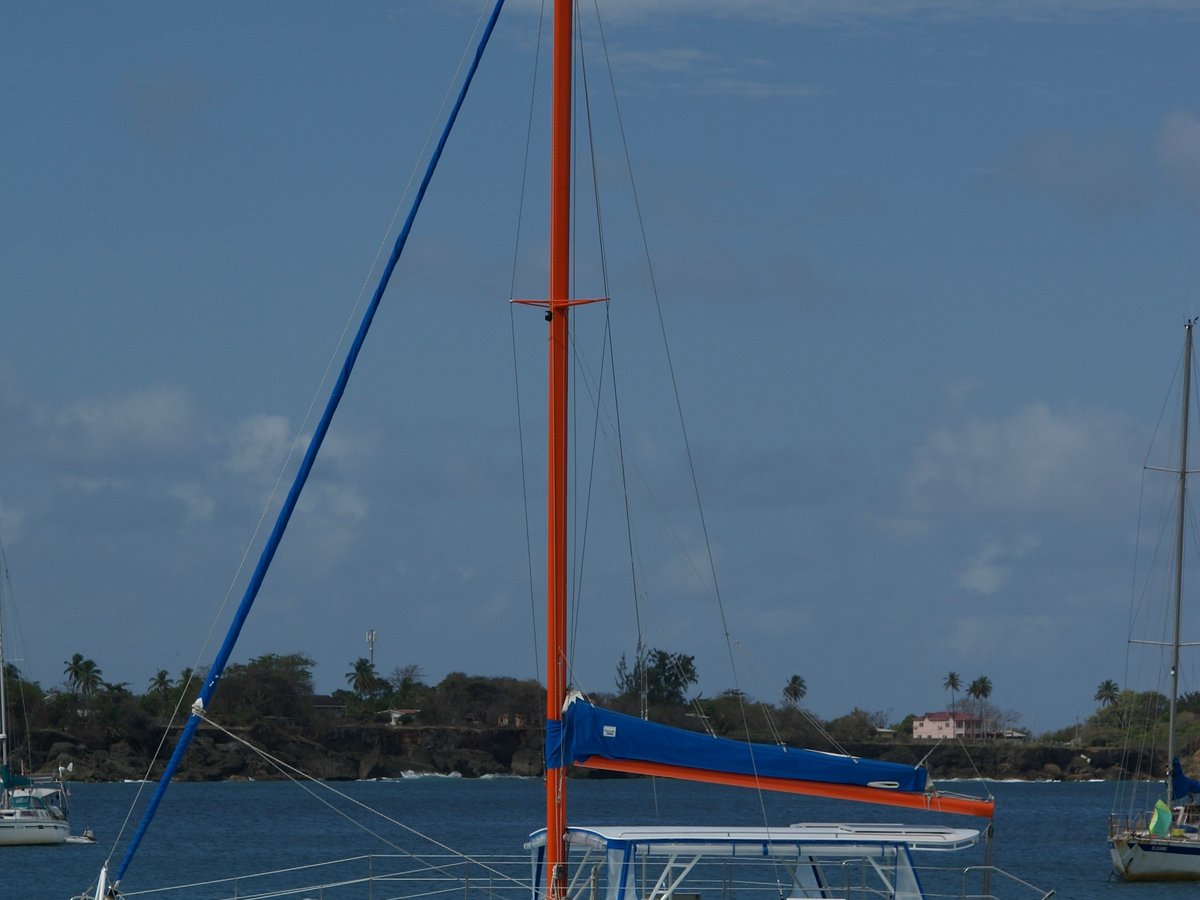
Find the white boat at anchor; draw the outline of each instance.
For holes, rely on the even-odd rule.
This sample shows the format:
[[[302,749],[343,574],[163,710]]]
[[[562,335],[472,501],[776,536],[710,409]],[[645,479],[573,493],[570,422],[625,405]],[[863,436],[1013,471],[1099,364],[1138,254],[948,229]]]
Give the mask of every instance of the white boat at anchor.
[[[1181,409],[1177,466],[1168,470],[1177,480],[1174,515],[1175,522],[1170,612],[1170,638],[1166,641],[1130,641],[1149,646],[1166,656],[1165,671],[1169,674],[1166,760],[1169,767],[1162,797],[1155,800],[1150,809],[1129,813],[1114,813],[1109,817],[1108,842],[1114,874],[1126,881],[1198,881],[1200,877],[1200,783],[1185,774],[1177,752],[1177,706],[1180,693],[1180,653],[1185,644],[1181,641],[1187,501],[1190,403],[1193,372],[1193,332],[1196,319],[1186,322],[1181,385]]]
[[[70,835],[68,789],[60,776],[27,776],[11,773],[9,757],[9,733],[7,719],[8,698],[6,680],[7,672],[4,650],[4,611],[11,595],[8,569],[2,546],[0,546],[0,846],[64,844]]]
[[[29,778],[11,775],[5,766],[5,785],[0,803],[0,846],[59,844],[67,842],[70,837],[67,790],[64,783],[52,777]]]

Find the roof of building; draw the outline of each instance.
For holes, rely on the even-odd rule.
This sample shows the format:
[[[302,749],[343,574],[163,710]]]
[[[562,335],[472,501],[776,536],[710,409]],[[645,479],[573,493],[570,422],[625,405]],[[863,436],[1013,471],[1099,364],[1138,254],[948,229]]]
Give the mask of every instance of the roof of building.
[[[916,717],[916,721],[943,721],[970,722],[979,721],[978,717],[959,711],[940,711],[938,712],[926,713],[922,716]]]

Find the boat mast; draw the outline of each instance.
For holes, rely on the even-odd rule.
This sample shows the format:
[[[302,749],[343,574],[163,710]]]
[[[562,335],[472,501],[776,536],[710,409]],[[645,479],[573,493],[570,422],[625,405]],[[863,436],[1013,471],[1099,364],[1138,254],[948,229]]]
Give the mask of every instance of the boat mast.
[[[548,408],[547,649],[548,654],[546,707],[547,729],[560,727],[566,692],[566,600],[567,520],[566,516],[569,313],[570,197],[571,158],[572,0],[555,0],[554,20],[551,158],[549,286],[547,313],[549,321]],[[548,900],[558,900],[565,895],[566,766],[546,764],[546,883]]]
[[[1183,371],[1180,452],[1178,476],[1178,502],[1176,522],[1175,572],[1170,696],[1166,785],[1167,805],[1172,808],[1174,804],[1172,777],[1173,763],[1176,751],[1176,737],[1175,732],[1179,671],[1183,572],[1184,535],[1188,462],[1188,440],[1193,331],[1194,319],[1186,322]]]
[[[3,622],[4,604],[9,586],[7,565],[2,546],[0,546],[0,765],[7,774],[9,762],[7,726],[7,706],[4,652]],[[4,788],[0,784],[0,795],[4,794]]]

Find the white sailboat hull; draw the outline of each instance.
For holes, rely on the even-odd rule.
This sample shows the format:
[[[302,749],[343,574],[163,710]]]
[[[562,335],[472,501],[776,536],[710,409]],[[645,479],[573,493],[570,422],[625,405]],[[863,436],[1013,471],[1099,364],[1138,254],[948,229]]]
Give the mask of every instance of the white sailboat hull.
[[[1195,836],[1175,837],[1161,837],[1134,833],[1110,839],[1109,843],[1114,873],[1125,881],[1168,881],[1172,880],[1189,881],[1200,880],[1200,841]]]
[[[52,845],[65,843],[69,834],[69,824],[65,821],[49,815],[31,814],[23,810],[0,810],[0,846]]]

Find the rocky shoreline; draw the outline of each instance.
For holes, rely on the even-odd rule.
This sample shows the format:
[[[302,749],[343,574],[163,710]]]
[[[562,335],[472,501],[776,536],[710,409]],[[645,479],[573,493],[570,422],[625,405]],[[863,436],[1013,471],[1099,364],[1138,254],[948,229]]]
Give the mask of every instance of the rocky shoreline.
[[[301,729],[268,722],[228,732],[205,726],[200,729],[176,776],[179,781],[264,780],[286,776],[254,747],[315,778],[337,780],[403,777],[407,773],[457,774],[466,777],[507,774],[534,777],[542,774],[540,732],[536,729],[504,727],[450,726],[326,725]],[[975,778],[1038,780],[1078,780],[1117,779],[1135,764],[1117,748],[1082,748],[1032,743],[929,744],[905,741],[851,744],[843,748],[853,755],[927,767],[933,780]],[[166,757],[150,765],[162,734],[128,735],[106,747],[97,747],[64,733],[40,734],[43,752],[36,768],[47,773],[71,763],[74,781],[98,782],[160,777]],[[579,777],[603,777],[594,772],[578,771]],[[164,744],[168,754],[173,740]]]

